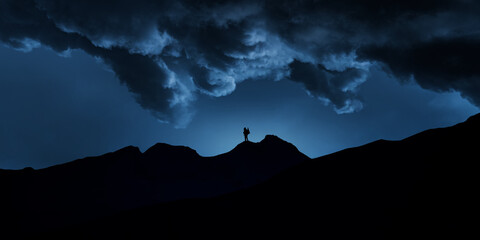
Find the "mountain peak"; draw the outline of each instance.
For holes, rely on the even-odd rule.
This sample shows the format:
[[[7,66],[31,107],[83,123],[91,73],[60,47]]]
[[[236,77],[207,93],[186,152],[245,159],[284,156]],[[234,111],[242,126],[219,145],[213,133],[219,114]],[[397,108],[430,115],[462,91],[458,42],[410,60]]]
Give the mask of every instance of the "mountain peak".
[[[284,140],[275,135],[266,135],[262,141],[258,142],[244,141],[239,144],[232,150],[225,154],[242,155],[252,155],[263,154],[265,159],[278,159],[287,156],[294,158],[299,157],[299,159],[305,160],[310,159],[298,150],[295,145]]]
[[[276,142],[281,143],[285,143],[287,142],[275,135],[266,135],[262,141],[260,142],[267,143],[267,142],[274,143]]]
[[[274,144],[280,144],[289,143],[275,135],[267,134],[260,142],[244,141],[238,144],[237,146],[248,145],[263,144],[267,143]],[[289,144],[291,144],[290,142]]]
[[[127,146],[118,150],[114,151],[113,154],[141,154],[141,153],[140,149],[136,146],[128,145],[130,146]]]
[[[183,156],[188,157],[199,157],[198,153],[194,150],[188,147],[184,146],[177,146],[171,145],[164,143],[157,143],[144,152],[144,156],[148,158],[151,157],[157,157],[161,156],[166,157],[166,156],[177,157]]]
[[[288,143],[275,135],[265,135],[264,139],[259,142],[245,141],[242,142],[237,145],[232,151],[235,150],[243,150],[246,148],[262,145],[268,144],[270,145],[277,144],[281,144]]]

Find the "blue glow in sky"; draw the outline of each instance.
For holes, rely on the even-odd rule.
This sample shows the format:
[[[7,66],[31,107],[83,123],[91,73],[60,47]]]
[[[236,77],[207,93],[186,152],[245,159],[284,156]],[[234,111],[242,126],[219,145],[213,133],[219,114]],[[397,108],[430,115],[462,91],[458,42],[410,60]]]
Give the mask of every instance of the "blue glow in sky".
[[[250,127],[252,141],[260,141],[267,134],[274,134],[294,144],[311,158],[381,139],[398,140],[426,129],[449,126],[463,121],[479,111],[480,101],[480,13],[480,1],[397,1],[363,0],[312,1],[264,0],[214,1],[192,0],[165,1],[160,0],[110,1],[78,0],[1,0],[0,9],[0,168],[44,167],[88,156],[103,154],[132,144],[144,150],[158,142],[189,146],[206,156],[219,154],[234,148],[242,139],[242,128]]]
[[[359,95],[365,105],[361,111],[350,114],[339,114],[306,93],[301,84],[287,80],[274,81],[270,79],[249,80],[237,85],[237,89],[230,95],[218,98],[199,94],[195,104],[194,119],[185,129],[177,129],[171,124],[160,123],[150,112],[139,105],[125,85],[120,85],[113,72],[107,66],[79,50],[72,51],[70,57],[64,57],[49,49],[41,47],[26,54],[6,47],[0,47],[0,124],[1,128],[0,143],[0,168],[15,169],[30,166],[40,168],[89,156],[98,155],[130,145],[140,146],[142,152],[157,142],[188,146],[205,156],[216,155],[230,150],[243,140],[242,129],[247,125],[251,130],[250,141],[261,141],[266,134],[274,134],[294,144],[310,157],[316,157],[350,147],[361,145],[380,138],[397,140],[426,129],[447,126],[463,121],[471,115],[477,113],[478,109],[455,92],[439,93],[422,89],[414,83],[403,84],[376,68],[371,69],[370,75],[364,84],[360,86]]]

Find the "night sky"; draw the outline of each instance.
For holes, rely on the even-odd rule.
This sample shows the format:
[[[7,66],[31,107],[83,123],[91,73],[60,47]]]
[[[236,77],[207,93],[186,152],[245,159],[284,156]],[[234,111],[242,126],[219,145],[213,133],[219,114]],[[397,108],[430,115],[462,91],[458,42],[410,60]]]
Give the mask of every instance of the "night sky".
[[[0,169],[17,169],[27,167],[42,168],[84,157],[103,154],[130,145],[139,146],[142,152],[157,142],[188,146],[205,156],[216,155],[230,150],[243,140],[242,127],[250,127],[250,141],[261,141],[266,134],[274,134],[292,143],[312,158],[379,139],[398,140],[423,130],[457,124],[480,110],[480,2],[467,0],[453,1],[382,1],[378,0],[300,1],[176,1],[0,0]]]

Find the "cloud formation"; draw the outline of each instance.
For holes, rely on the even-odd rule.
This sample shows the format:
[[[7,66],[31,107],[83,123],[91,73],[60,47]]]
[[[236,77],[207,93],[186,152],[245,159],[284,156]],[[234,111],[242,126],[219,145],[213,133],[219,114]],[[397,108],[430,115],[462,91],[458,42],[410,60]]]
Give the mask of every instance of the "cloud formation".
[[[101,60],[113,70],[121,82],[127,86],[141,106],[149,110],[161,121],[170,122],[182,128],[191,120],[192,106],[196,93],[219,97],[232,93],[238,84],[248,79],[290,80],[299,83],[312,96],[332,106],[339,114],[359,111],[363,107],[358,95],[358,88],[368,77],[370,65],[377,64],[400,79],[412,79],[424,88],[436,91],[458,91],[475,105],[480,106],[480,65],[474,59],[480,53],[479,4],[474,1],[417,1],[344,0],[334,1],[168,1],[138,0],[134,1],[42,0],[5,0],[0,2],[0,41],[13,48],[26,52],[43,45],[61,53],[73,49],[80,49]]]

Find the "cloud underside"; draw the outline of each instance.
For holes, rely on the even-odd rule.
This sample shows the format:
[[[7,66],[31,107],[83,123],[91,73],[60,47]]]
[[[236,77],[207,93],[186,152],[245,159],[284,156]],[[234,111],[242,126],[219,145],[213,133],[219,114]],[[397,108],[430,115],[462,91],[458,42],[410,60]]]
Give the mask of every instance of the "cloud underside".
[[[141,106],[151,111],[159,120],[172,123],[179,127],[186,126],[192,117],[192,105],[198,93],[218,97],[227,95],[235,90],[236,85],[247,79],[291,80],[300,84],[309,95],[333,107],[337,113],[350,113],[363,109],[357,88],[368,78],[371,65],[378,65],[400,80],[414,80],[423,88],[435,91],[457,91],[474,104],[480,106],[480,67],[477,58],[480,53],[479,4],[473,1],[382,1],[378,0],[302,1],[152,1],[143,0],[129,1],[105,1],[5,0],[0,2],[0,39],[5,45],[26,52],[43,45],[61,53],[74,49],[79,49],[101,60],[113,70],[120,81],[127,86]]]

